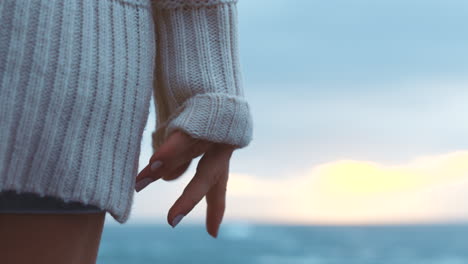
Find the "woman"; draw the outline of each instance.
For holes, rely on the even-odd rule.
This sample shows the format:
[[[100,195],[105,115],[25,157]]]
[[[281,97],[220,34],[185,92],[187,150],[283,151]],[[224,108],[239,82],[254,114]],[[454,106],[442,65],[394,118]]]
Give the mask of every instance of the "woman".
[[[173,180],[183,175],[193,159],[202,155],[195,175],[168,213],[168,223],[174,227],[205,196],[207,203],[207,232],[215,238],[224,213],[229,160],[234,150],[248,145],[252,139],[253,125],[248,103],[244,97],[238,52],[236,0],[5,0],[0,2],[0,168],[0,232],[3,263],[95,263],[106,211],[121,225],[129,220],[135,188],[138,192],[156,179]],[[138,173],[138,164],[142,134],[148,118],[152,92],[154,97],[157,120],[152,136],[154,153],[146,167]]]

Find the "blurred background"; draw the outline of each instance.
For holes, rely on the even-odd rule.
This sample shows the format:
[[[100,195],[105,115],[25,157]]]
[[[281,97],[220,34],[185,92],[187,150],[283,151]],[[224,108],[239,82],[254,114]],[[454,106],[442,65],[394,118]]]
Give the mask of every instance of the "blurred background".
[[[120,225],[107,216],[97,263],[325,263],[459,264],[468,261],[468,0],[238,0],[240,50],[245,96],[249,100],[254,120],[254,136],[250,146],[235,151],[231,160],[226,213],[217,240],[210,237],[204,228],[206,206],[204,199],[174,230],[166,222],[167,212],[194,174],[199,158],[195,159],[186,173],[174,182],[157,181],[136,194],[132,214],[127,225]],[[156,117],[152,101],[151,111],[143,139],[139,172],[146,166],[151,156],[151,133],[154,129]]]

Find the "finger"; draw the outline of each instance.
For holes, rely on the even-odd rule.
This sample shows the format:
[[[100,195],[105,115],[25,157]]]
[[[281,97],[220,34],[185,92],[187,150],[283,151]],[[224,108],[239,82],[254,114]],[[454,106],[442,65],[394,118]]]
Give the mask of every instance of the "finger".
[[[220,224],[221,224],[224,215],[226,204],[226,191],[227,187],[228,171],[226,170],[225,174],[221,177],[220,181],[211,188],[206,195],[207,208],[206,223],[206,227],[209,234],[215,238],[217,237]]]
[[[149,164],[137,175],[136,180],[135,189],[138,193],[140,191],[154,181],[161,178],[162,173],[155,173],[154,174],[155,170],[151,168],[154,162],[158,155],[153,155],[150,159]],[[164,153],[172,149],[176,149],[180,146],[183,146],[189,144],[193,144],[187,140],[189,140],[187,136],[179,130],[175,130],[171,134],[166,141],[160,148],[156,154]],[[161,167],[163,165],[160,161]]]
[[[181,176],[188,168],[192,161],[193,160],[189,160],[189,161],[183,164],[171,172],[172,173],[166,174],[164,176],[164,180],[169,181],[173,180]]]
[[[150,169],[150,165],[147,165],[137,176],[135,180],[135,191],[138,192],[139,192],[144,188],[153,182],[159,179],[156,175],[156,177],[154,177],[149,173],[151,173]]]
[[[138,193],[139,192],[144,188],[153,182],[159,179],[160,178],[153,178],[150,174],[150,165],[147,165],[138,175],[136,178],[135,183],[135,189]]]
[[[207,151],[199,161],[195,175],[184,189],[183,193],[169,210],[167,219],[169,224],[174,227],[175,227],[182,217],[186,216],[200,201],[217,182],[220,175],[221,175],[217,160],[216,153],[212,151]]]
[[[153,174],[152,176],[149,163],[140,173],[137,177],[136,180],[135,189],[138,193],[139,192],[153,182],[159,179],[160,178],[153,178]],[[187,169],[191,163],[191,159],[190,161],[180,166],[173,171],[168,176],[170,180],[178,177],[184,173]]]
[[[160,179],[158,178],[154,178],[150,176],[152,176],[151,173],[150,164],[149,164],[137,175],[136,179],[136,183],[137,182],[144,178],[149,177],[155,180]]]
[[[150,158],[150,164],[156,161],[159,161],[161,165],[155,170],[149,170],[152,177],[157,179],[162,177],[166,180],[167,176],[169,180],[174,179],[168,176],[173,175],[173,171],[195,158],[203,154],[211,147],[213,143],[208,141],[194,138],[184,132],[176,129],[168,138],[167,140],[154,155]]]
[[[138,175],[136,179],[135,189],[138,193],[139,192],[144,188],[155,181],[159,179],[159,177],[154,177],[151,173],[150,164],[148,164]],[[192,161],[191,160],[186,163],[183,164],[177,168],[168,175],[169,180],[176,179],[186,171]]]
[[[191,161],[195,158],[200,156],[207,152],[213,144],[212,142],[208,142],[198,140],[189,146],[182,152],[177,155],[168,158],[169,162],[167,163],[170,164],[166,167],[166,171],[161,170],[161,178],[166,181],[176,179],[173,177],[171,177],[172,171],[184,164]]]
[[[215,238],[218,236],[218,231],[224,215],[226,206],[226,195],[229,172],[229,162],[233,152],[236,149],[230,145],[226,144],[219,144],[215,147],[218,152],[218,156],[223,159],[222,174],[219,180],[209,191],[206,196],[207,208],[206,223],[206,227],[209,234]]]

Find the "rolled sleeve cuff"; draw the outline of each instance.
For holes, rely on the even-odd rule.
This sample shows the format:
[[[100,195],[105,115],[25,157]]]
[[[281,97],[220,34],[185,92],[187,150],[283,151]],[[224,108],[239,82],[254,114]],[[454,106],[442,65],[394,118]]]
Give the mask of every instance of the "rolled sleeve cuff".
[[[252,140],[253,134],[253,122],[249,104],[244,97],[220,93],[208,93],[196,95],[190,98],[174,111],[167,121],[160,125],[158,129],[152,133],[153,144],[153,151],[155,152],[165,140],[174,130],[179,129],[185,132],[194,138],[207,140],[213,142],[230,144],[238,148],[246,147]]]

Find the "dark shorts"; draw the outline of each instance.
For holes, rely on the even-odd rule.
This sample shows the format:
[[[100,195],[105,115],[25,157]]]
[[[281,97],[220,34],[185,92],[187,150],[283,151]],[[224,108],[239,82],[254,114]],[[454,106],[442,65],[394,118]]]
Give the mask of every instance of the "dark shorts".
[[[87,205],[74,201],[67,203],[61,199],[55,197],[49,196],[40,197],[40,195],[33,193],[25,193],[17,194],[16,191],[4,191],[0,193],[0,214],[4,213],[37,214],[69,214],[92,213],[100,213],[106,211],[92,205]]]

